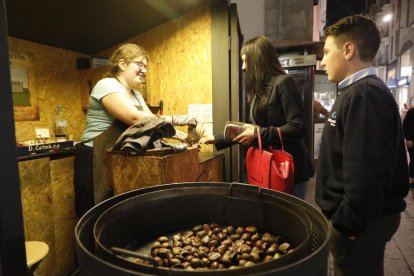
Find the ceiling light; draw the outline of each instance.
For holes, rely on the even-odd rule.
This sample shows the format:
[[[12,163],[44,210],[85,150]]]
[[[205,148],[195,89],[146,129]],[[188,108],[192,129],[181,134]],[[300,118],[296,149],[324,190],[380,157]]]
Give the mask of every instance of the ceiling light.
[[[388,14],[384,16],[383,19],[384,22],[389,22],[392,18],[392,14]]]

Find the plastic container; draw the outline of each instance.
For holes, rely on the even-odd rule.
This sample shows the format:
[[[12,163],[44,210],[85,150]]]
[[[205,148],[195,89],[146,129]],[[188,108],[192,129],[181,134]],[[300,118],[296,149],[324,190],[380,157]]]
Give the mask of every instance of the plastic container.
[[[68,112],[67,108],[63,106],[57,106],[55,109],[54,115],[55,125],[55,134],[56,142],[60,142],[67,141],[68,139],[68,135],[67,131],[68,125],[68,119],[67,121]]]

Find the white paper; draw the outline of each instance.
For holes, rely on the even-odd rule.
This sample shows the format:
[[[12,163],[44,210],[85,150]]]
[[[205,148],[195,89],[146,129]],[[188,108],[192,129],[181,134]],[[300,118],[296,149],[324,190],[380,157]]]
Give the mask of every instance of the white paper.
[[[35,128],[36,136],[36,138],[50,138],[50,133],[48,128]]]
[[[192,104],[188,105],[188,115],[197,119],[198,122],[202,122],[204,128],[207,133],[211,134],[213,133],[212,112],[212,104]]]
[[[193,117],[197,119],[198,121],[206,123],[212,123],[212,104],[191,104],[189,105],[188,106],[188,115]]]

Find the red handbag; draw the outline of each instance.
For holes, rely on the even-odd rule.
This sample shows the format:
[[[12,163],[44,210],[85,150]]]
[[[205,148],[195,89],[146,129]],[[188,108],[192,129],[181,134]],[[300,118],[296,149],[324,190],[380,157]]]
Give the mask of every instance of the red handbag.
[[[246,166],[248,179],[248,183],[262,187],[271,189],[291,194],[293,192],[294,178],[294,164],[293,157],[288,153],[284,151],[284,147],[280,130],[280,128],[277,128],[282,147],[282,150],[267,149],[269,150],[263,150],[261,140],[260,131],[258,131],[258,142],[259,148],[251,147],[248,150],[246,156]]]

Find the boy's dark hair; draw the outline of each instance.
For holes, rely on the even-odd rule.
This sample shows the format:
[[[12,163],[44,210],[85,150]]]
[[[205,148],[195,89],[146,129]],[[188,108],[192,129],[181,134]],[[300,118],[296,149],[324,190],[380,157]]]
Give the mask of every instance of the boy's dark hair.
[[[325,36],[333,36],[339,45],[343,45],[347,41],[351,41],[357,45],[359,52],[361,61],[368,62],[373,61],[376,55],[380,45],[381,39],[381,35],[379,30],[375,22],[371,19],[367,17],[360,15],[354,15],[352,16],[344,17],[332,25],[326,27],[325,32]]]

